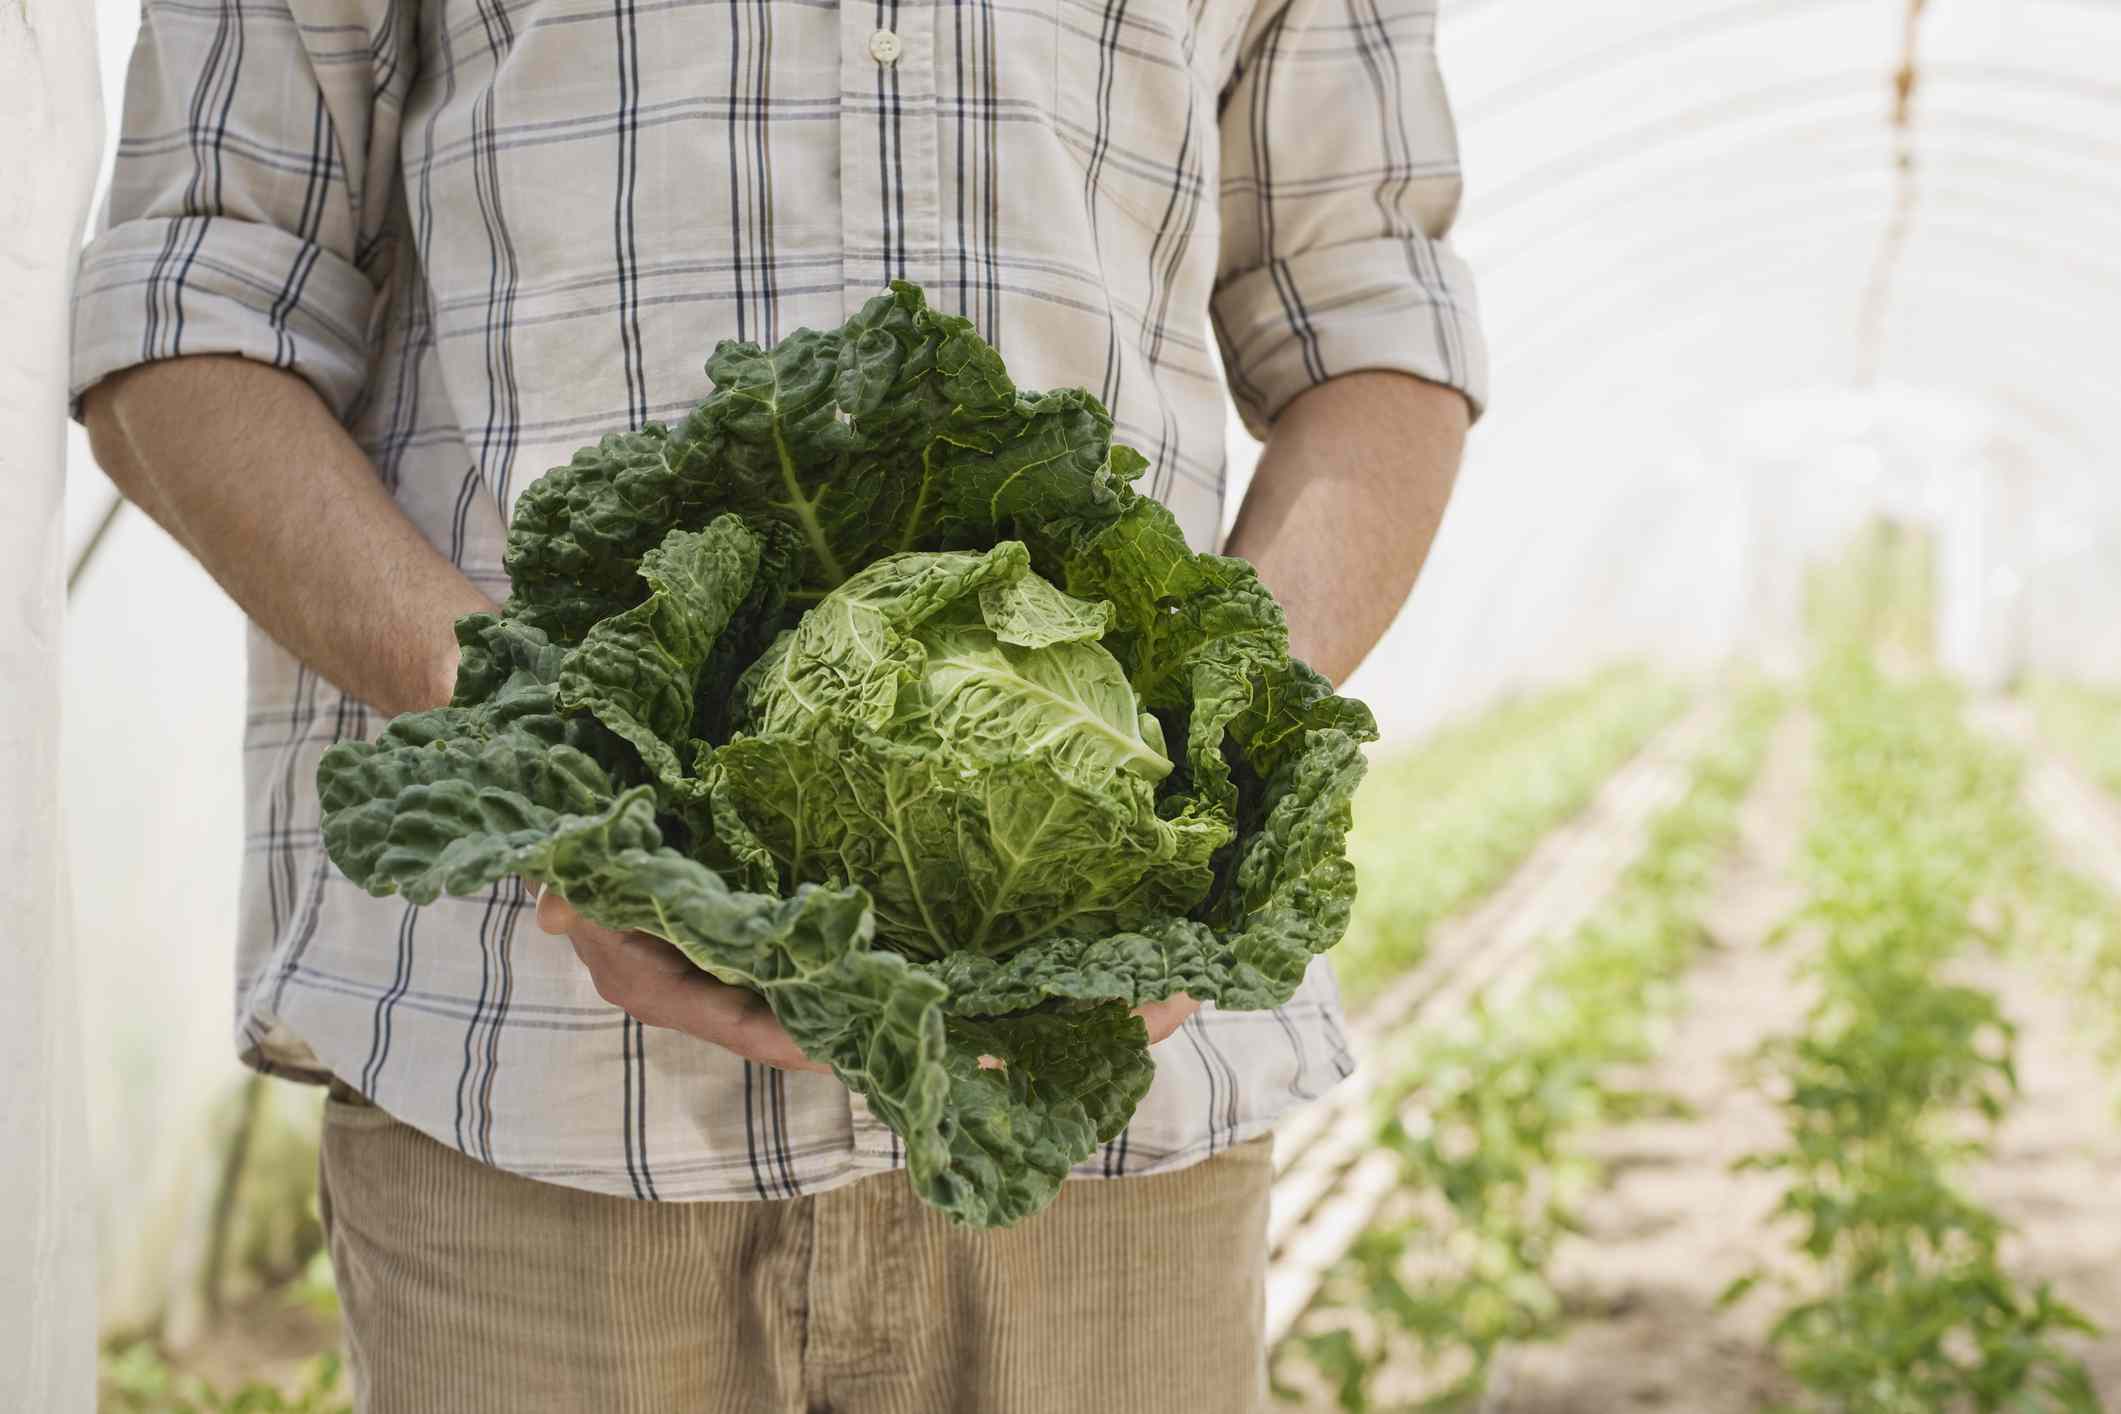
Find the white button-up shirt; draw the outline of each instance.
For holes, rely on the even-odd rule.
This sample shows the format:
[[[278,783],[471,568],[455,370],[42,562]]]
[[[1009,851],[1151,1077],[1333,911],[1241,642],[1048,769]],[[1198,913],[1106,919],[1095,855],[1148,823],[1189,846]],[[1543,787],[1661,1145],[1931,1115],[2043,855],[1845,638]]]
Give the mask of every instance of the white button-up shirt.
[[[145,0],[109,211],[81,266],[73,374],[77,391],[121,367],[184,354],[235,353],[296,371],[342,415],[413,522],[490,595],[504,597],[503,526],[522,486],[605,432],[681,415],[705,392],[704,355],[725,336],[771,342],[799,326],[835,326],[893,277],[919,282],[935,306],[973,318],[1023,387],[1087,386],[1152,465],[1142,485],[1170,505],[1197,547],[1213,544],[1223,515],[1225,390],[1257,431],[1303,388],[1353,368],[1399,369],[1483,397],[1483,362],[1467,275],[1441,240],[1460,193],[1454,137],[1433,55],[1434,0]],[[332,870],[320,843],[315,763],[330,742],[373,732],[377,717],[254,631],[247,730],[248,825],[240,928],[237,1034],[246,1061],[279,1074],[342,1078],[424,1132],[505,1170],[588,1189],[662,1199],[763,1198],[820,1190],[898,1162],[897,1141],[832,1076],[766,1070],[681,1034],[645,1029],[600,1000],[568,947],[536,931],[515,885],[421,909],[370,897]],[[1158,1078],[1131,1127],[1082,1169],[1107,1176],[1177,1167],[1252,1135],[1350,1070],[1331,973],[1319,962],[1293,1001],[1273,1013],[1202,1012],[1157,1050]]]

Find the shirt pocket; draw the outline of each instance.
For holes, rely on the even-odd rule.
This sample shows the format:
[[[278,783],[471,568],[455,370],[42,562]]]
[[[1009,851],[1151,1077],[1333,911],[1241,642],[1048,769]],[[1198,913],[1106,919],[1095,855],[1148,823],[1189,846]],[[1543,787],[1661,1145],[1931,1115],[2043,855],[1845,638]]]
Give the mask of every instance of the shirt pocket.
[[[1055,10],[1055,129],[1081,183],[1079,194],[1101,230],[1108,215],[1122,216],[1163,245],[1211,234],[1217,146],[1215,94],[1196,67],[1194,13],[1183,0],[1048,0]]]

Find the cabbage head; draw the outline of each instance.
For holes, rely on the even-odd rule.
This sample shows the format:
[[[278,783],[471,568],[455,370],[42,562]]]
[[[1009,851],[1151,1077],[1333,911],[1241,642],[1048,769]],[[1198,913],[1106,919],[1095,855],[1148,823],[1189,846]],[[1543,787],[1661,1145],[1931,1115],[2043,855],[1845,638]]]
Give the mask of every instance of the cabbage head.
[[[762,841],[785,883],[859,881],[871,897],[879,944],[913,958],[940,959],[960,950],[1002,958],[1056,936],[1099,935],[1189,913],[1211,890],[1214,854],[1234,833],[1217,812],[1188,809],[1167,820],[1157,812],[1156,785],[1173,773],[1158,718],[1143,710],[1119,663],[1102,644],[1111,606],[1069,598],[1031,571],[1025,545],[1006,540],[987,552],[914,552],[880,560],[850,578],[779,639],[738,684],[746,727],[715,756],[734,812]]]
[[[459,683],[449,706],[395,718],[372,740],[335,744],[319,766],[327,852],[356,883],[421,903],[526,877],[550,884],[596,922],[664,937],[716,978],[758,991],[806,1053],[824,1062],[904,1139],[908,1179],[924,1199],[966,1225],[1006,1226],[1050,1202],[1068,1170],[1122,1131],[1154,1074],[1137,1006],[1182,992],[1233,1010],[1279,1006],[1345,929],[1355,886],[1344,843],[1372,717],[1290,655],[1283,612],[1243,560],[1192,551],[1164,507],[1132,489],[1144,459],[1111,441],[1111,419],[1088,393],[1019,391],[968,321],[928,310],[915,287],[898,283],[836,331],[799,330],[771,348],[726,341],[707,363],[713,391],[680,423],[612,434],[526,487],[514,510],[506,555],[513,591],[504,612],[461,619]]]

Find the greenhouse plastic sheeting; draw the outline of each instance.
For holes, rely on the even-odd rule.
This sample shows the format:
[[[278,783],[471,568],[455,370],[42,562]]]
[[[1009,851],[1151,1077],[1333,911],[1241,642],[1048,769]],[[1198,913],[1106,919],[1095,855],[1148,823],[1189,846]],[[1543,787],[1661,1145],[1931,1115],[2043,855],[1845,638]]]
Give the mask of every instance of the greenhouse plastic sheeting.
[[[1981,685],[2033,668],[2092,678],[2121,672],[2121,480],[2109,474],[2121,433],[2111,333],[2121,309],[2121,93],[2111,73],[2121,13],[2089,0],[1962,0],[1929,7],[1915,33],[1912,124],[1895,132],[1891,76],[1904,57],[1906,7],[1892,0],[1681,0],[1601,6],[1445,0],[1438,45],[1458,116],[1467,183],[1456,243],[1477,271],[1494,362],[1494,393],[1427,572],[1388,641],[1348,686],[1377,705],[1390,747],[1440,720],[1623,656],[1704,668],[1735,654],[1783,667],[1796,662],[1803,564],[1880,508],[1936,530],[1939,644],[1948,664]],[[161,1253],[106,1272],[113,1310],[148,1308],[174,1284],[182,1253],[140,1239],[198,1200],[182,1192],[207,1106],[234,1078],[227,1037],[228,917],[235,890],[241,623],[210,584],[143,519],[126,518],[73,599],[66,786],[91,1025],[96,1146],[107,1230],[115,1250]],[[68,523],[78,544],[109,493],[77,454]],[[146,716],[133,707],[144,681],[172,684]],[[106,26],[131,25],[130,3],[102,0]]]
[[[1539,7],[1445,0],[1438,44],[1460,126],[1467,192],[1455,240],[1478,274],[1494,362],[1493,411],[1476,433],[1436,555],[1392,639],[1356,682],[1404,730],[1471,708],[1508,686],[1629,653],[1703,663],[1743,648],[1790,656],[1800,565],[1877,507],[1935,525],[1942,545],[1940,627],[1946,662],[1982,683],[2028,668],[2094,678],[2121,673],[2121,482],[2109,473],[2121,436],[2112,336],[2121,290],[2121,93],[2112,72],[2121,12],[2082,0],[1963,0],[1928,6],[1915,33],[1905,236],[1894,255],[1887,234],[1902,193],[1890,112],[1907,8],[1890,0],[1726,0]]]
[[[5,985],[0,988],[0,1130],[8,1136],[7,1161],[0,1174],[0,1347],[0,1409],[84,1411],[94,1406],[94,1303],[79,1033],[59,827],[59,700],[53,664],[60,655],[64,613],[61,528],[67,281],[90,192],[100,128],[94,64],[94,16],[70,0],[28,0],[0,8],[0,93],[5,95],[9,141],[0,153],[0,189],[9,195],[0,230],[0,308],[9,312],[0,330],[0,484],[6,487],[9,508],[0,523],[0,791],[0,916],[7,920]]]

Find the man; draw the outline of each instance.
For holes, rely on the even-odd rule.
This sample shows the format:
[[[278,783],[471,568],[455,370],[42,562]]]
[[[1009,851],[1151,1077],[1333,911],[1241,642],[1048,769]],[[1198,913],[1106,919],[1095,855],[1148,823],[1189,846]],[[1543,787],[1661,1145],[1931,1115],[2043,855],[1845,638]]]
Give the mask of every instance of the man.
[[[1198,546],[1221,528],[1225,384],[1266,449],[1229,541],[1286,603],[1296,652],[1335,680],[1356,667],[1404,600],[1441,514],[1484,375],[1467,277],[1440,241],[1459,195],[1453,136],[1432,53],[1433,0],[1026,0],[147,0],[106,226],[83,259],[73,380],[99,458],[125,492],[199,558],[253,618],[238,1046],[251,1066],[333,1086],[319,1173],[359,1400],[367,1411],[1247,1411],[1264,1400],[1261,1316],[1269,1125],[1350,1069],[1328,968],[1273,1014],[1151,1008],[1158,1080],[1128,1131],[1049,1210],[1008,1232],[955,1231],[907,1192],[893,1135],[795,1050],[757,1000],[709,981],[653,939],[612,935],[513,886],[420,909],[369,898],[331,870],[319,844],[314,769],[324,746],[451,693],[454,619],[503,597],[502,529],[523,485],[603,432],[678,415],[705,391],[699,366],[714,342],[836,324],[894,277],[977,323],[1024,386],[1091,388]]]

